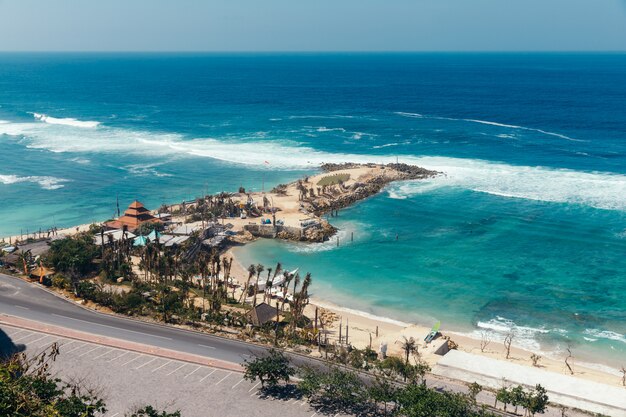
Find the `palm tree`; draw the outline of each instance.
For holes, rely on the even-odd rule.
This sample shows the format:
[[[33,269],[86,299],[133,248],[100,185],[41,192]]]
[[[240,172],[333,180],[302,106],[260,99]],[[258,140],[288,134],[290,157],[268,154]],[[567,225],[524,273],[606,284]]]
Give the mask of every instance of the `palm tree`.
[[[418,346],[417,348],[417,343],[413,337],[411,337],[407,339],[406,336],[403,336],[403,340],[401,343],[401,347],[405,354],[405,364],[408,365],[409,363],[409,355],[414,353],[417,352]]]
[[[238,303],[241,304],[248,290],[252,276],[256,273],[256,268],[253,264],[248,267],[248,277],[239,300]]]
[[[256,306],[257,301],[257,297],[258,287],[260,275],[264,270],[265,269],[263,265],[259,264],[256,267],[256,272],[257,276],[256,277],[256,281],[254,289],[254,293],[253,306]]]

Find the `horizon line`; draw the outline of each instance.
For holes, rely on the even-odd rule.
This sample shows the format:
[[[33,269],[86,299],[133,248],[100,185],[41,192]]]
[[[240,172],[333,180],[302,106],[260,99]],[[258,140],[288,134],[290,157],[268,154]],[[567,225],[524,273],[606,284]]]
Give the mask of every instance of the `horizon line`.
[[[78,53],[93,54],[97,53],[138,54],[155,54],[159,53],[168,54],[445,54],[449,53],[460,54],[561,54],[575,53],[588,54],[621,54],[626,53],[626,49],[622,50],[614,49],[616,50],[609,49],[605,50],[370,50],[265,50],[256,51],[248,50],[0,50],[1,54],[10,53],[48,53],[52,54],[71,53]]]

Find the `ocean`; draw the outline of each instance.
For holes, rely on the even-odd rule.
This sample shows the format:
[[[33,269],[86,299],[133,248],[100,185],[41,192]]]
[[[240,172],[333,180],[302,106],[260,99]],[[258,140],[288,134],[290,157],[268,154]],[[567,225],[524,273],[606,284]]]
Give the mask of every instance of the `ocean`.
[[[515,327],[517,345],[554,355],[569,347],[577,358],[619,367],[626,356],[626,94],[626,54],[25,54],[0,54],[0,236],[109,219],[113,216],[117,197],[123,209],[135,197],[151,208],[213,192],[268,188],[316,171],[321,162],[406,162],[443,172],[433,180],[392,184],[380,194],[340,212],[331,222],[340,228],[339,241],[308,245],[262,240],[237,250],[242,263],[282,264],[313,273],[313,296],[341,306],[401,321],[429,325],[441,319],[442,329],[476,335],[489,331],[496,337]]]

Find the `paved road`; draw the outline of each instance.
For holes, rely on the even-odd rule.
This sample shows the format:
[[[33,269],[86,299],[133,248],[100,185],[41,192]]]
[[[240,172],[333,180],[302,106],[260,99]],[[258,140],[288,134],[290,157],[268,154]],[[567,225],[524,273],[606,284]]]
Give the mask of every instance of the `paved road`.
[[[266,349],[254,345],[210,335],[113,316],[87,310],[71,302],[63,300],[37,286],[0,273],[0,313],[11,315],[71,329],[179,351],[231,362],[239,363],[253,355],[261,353]]]
[[[66,381],[80,381],[83,387],[95,389],[106,402],[108,411],[105,417],[120,417],[137,408],[148,404],[170,411],[181,410],[183,417],[205,417],[209,416],[232,417],[248,416],[253,417],[287,416],[310,417],[321,415],[305,401],[299,398],[264,398],[258,388],[260,384],[244,380],[241,373],[100,345],[2,324],[0,329],[19,346],[23,346],[28,357],[33,357],[55,342],[59,348],[60,354],[50,368],[51,372]]]

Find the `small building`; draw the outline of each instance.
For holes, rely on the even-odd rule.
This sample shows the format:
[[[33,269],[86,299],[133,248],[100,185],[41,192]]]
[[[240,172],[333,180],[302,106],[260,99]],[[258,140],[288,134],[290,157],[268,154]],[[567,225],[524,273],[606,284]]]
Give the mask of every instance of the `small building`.
[[[277,311],[275,307],[273,307],[266,303],[262,302],[254,307],[251,311],[247,313],[248,318],[249,318],[254,326],[259,327],[274,320],[275,320]]]
[[[135,234],[121,230],[115,229],[117,230],[109,230],[102,233],[104,234],[96,234],[93,238],[94,244],[98,246],[105,245],[112,241],[117,242],[123,239],[133,240],[136,236]]]
[[[151,214],[149,210],[145,208],[141,202],[135,200],[124,213],[124,215],[115,220],[105,223],[106,227],[110,229],[122,229],[125,227],[130,231],[135,231],[141,224],[151,222],[157,222],[161,223],[162,221]]]

